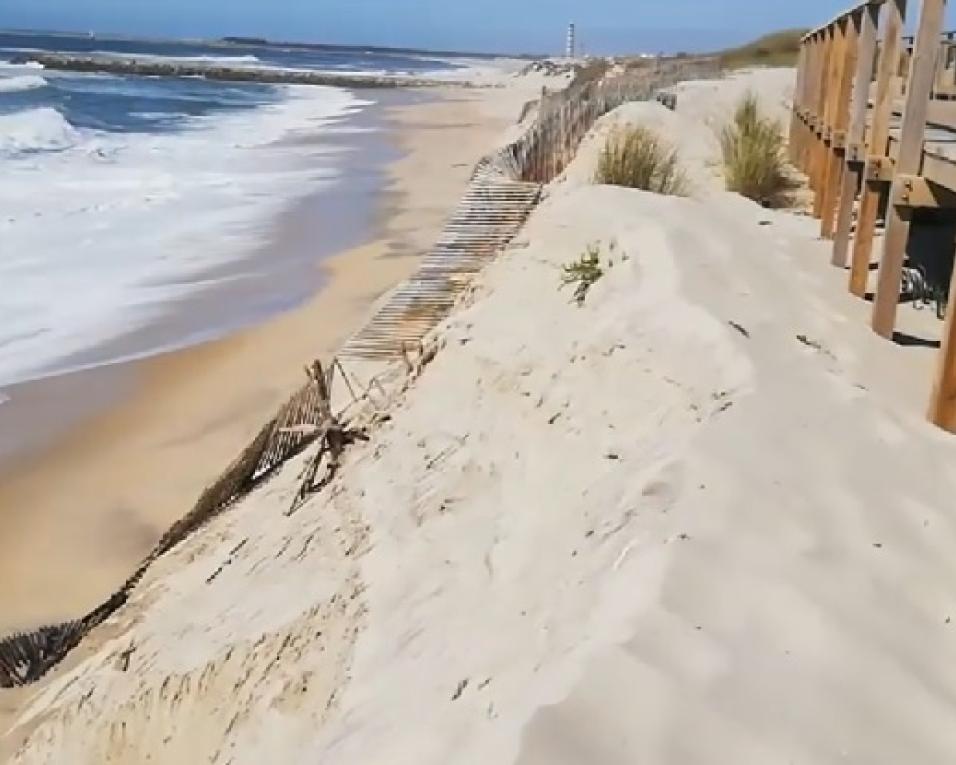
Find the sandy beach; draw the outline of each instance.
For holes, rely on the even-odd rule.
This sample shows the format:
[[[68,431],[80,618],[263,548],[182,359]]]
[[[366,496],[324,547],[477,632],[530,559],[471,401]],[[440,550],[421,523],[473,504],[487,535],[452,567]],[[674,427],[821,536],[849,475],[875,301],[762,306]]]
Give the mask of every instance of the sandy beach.
[[[0,484],[0,602],[0,634],[74,617],[104,597],[133,569],[161,535],[303,379],[302,366],[311,358],[329,355],[355,329],[373,301],[408,274],[433,239],[464,186],[476,161],[515,119],[529,93],[528,85],[508,89],[431,91],[384,110],[399,159],[386,167],[387,186],[372,201],[376,220],[368,231],[351,232],[365,244],[315,264],[314,282],[326,284],[306,305],[229,338],[132,364],[46,381],[17,393],[23,410],[48,418],[71,414],[75,396],[87,396],[99,415],[73,428],[51,446],[26,459],[8,460]],[[282,246],[283,231],[278,231],[276,247]],[[335,223],[350,226],[345,214]]]
[[[350,447],[334,480],[290,513],[309,452],[292,460],[273,478],[150,568],[131,600],[39,685],[0,696],[9,713],[0,751],[15,763],[402,763],[777,763],[944,764],[956,757],[956,644],[953,640],[956,442],[923,419],[932,346],[883,343],[866,325],[867,304],[850,296],[813,219],[794,210],[769,210],[725,190],[718,169],[718,130],[744,92],[753,91],[769,113],[786,116],[794,71],[770,69],[678,86],[676,112],[652,102],[626,104],[599,121],[510,247],[482,271],[467,299],[428,339],[438,353],[420,373],[393,366],[369,414],[369,441]],[[118,499],[142,477],[154,476],[155,507],[202,472],[196,463],[229,446],[204,414],[231,381],[221,414],[239,419],[296,380],[303,359],[334,348],[346,331],[315,337],[320,304],[360,314],[386,286],[348,278],[385,256],[387,238],[333,261],[339,296],[329,289],[305,309],[234,340],[156,362],[149,381],[165,391],[138,411],[180,424],[141,441]],[[462,119],[479,102],[414,106],[408,122],[445,126],[436,132],[406,130],[405,202],[423,211],[393,217],[387,227],[424,238],[468,173],[447,155],[429,176],[413,147],[442,141],[481,155],[508,120]],[[686,199],[593,184],[593,172],[608,134],[624,124],[653,127],[675,144],[693,187]],[[605,271],[579,307],[561,285],[562,267],[597,247]],[[930,340],[938,327],[923,312],[905,310],[901,326]],[[412,265],[408,256],[395,259],[393,280]],[[128,440],[110,458],[127,459]]]

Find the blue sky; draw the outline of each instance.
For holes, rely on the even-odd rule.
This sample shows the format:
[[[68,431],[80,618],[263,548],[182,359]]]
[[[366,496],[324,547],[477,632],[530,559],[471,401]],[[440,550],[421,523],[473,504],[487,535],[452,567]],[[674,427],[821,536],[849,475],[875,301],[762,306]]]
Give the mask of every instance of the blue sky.
[[[814,25],[847,7],[847,0],[637,0],[268,0],[23,0],[0,0],[0,23],[4,27],[116,32],[155,36],[192,37],[216,37],[224,35],[253,35],[280,39],[352,44],[372,44],[512,52],[555,52],[561,49],[566,24],[573,19],[579,26],[581,41],[587,52],[612,52],[708,50],[747,40],[765,31],[789,27]],[[951,7],[948,22],[956,28],[956,13]]]

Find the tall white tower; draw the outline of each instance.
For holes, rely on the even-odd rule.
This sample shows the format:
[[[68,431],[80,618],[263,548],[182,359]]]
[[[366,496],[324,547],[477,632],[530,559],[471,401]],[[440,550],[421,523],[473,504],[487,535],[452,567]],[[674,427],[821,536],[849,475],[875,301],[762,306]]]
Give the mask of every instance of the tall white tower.
[[[568,27],[566,46],[566,54],[567,58],[572,59],[575,57],[576,49],[576,32],[574,23],[570,23]]]

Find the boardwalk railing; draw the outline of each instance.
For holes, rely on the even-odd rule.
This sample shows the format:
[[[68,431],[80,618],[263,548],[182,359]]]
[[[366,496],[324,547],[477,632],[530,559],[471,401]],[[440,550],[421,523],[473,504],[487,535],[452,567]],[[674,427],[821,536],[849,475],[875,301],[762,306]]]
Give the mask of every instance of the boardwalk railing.
[[[801,46],[791,132],[791,160],[807,174],[814,195],[813,214],[821,220],[821,236],[833,240],[832,264],[849,269],[849,291],[866,298],[878,218],[885,220],[871,319],[873,331],[888,339],[896,338],[896,320],[904,279],[909,286],[920,280],[907,255],[912,253],[911,233],[931,216],[956,222],[956,109],[956,33],[942,31],[947,0],[871,0],[853,8],[805,36]],[[928,418],[939,426],[956,433],[956,283],[950,284],[939,362],[933,384]],[[951,267],[953,256],[952,240],[931,255]],[[917,22],[915,39],[902,36],[908,22]]]

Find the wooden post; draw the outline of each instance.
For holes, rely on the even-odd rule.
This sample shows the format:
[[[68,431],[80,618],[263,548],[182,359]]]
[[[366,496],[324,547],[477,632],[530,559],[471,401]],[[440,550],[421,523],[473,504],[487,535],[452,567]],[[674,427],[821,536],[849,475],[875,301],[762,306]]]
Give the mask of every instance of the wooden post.
[[[829,131],[832,126],[835,96],[837,92],[843,34],[839,23],[835,23],[827,29],[826,58],[826,67],[821,96],[822,100],[820,111],[820,125],[815,164],[815,192],[813,213],[815,218],[821,219],[829,166]]]
[[[837,125],[837,115],[840,108],[840,93],[847,46],[847,25],[846,18],[842,17],[832,24],[830,60],[827,77],[827,90],[824,108],[824,132],[821,138],[821,143],[818,185],[815,201],[814,213],[821,221],[821,231],[825,224],[825,214],[830,204],[831,188],[831,179],[836,167],[833,154],[832,137]]]
[[[943,331],[942,344],[937,363],[928,415],[930,421],[947,431],[956,432],[956,271],[954,271],[949,290],[949,298]]]
[[[902,35],[905,23],[907,0],[894,0],[888,4],[884,21],[885,28],[880,53],[872,118],[867,147],[869,162],[886,157],[888,151],[889,131],[893,102],[896,92],[895,83],[902,53]],[[866,292],[876,220],[882,196],[885,191],[885,183],[877,181],[866,181],[864,187],[859,210],[850,270],[849,287],[851,293],[862,298]]]
[[[829,102],[830,84],[833,63],[834,41],[835,35],[833,25],[822,30],[821,41],[821,61],[819,86],[815,106],[816,124],[809,175],[811,188],[814,192],[814,200],[813,213],[814,217],[820,218],[821,192],[821,187],[826,148],[824,144],[824,137],[827,118],[827,106]]]
[[[923,0],[914,52],[909,74],[896,170],[898,174],[917,175],[921,168],[923,144],[930,98],[935,72],[935,66],[943,24],[946,0]],[[872,328],[878,335],[892,339],[900,293],[903,263],[912,217],[912,208],[898,206],[895,202],[900,190],[899,183],[893,182],[887,214],[887,222],[872,318]]]
[[[818,35],[814,33],[807,42],[808,55],[807,60],[807,70],[804,85],[803,106],[805,117],[798,161],[799,169],[809,176],[810,159],[814,136],[810,124],[814,110],[814,100],[819,83],[818,70],[818,56],[819,52]]]
[[[788,155],[792,163],[797,164],[800,148],[802,123],[800,117],[800,111],[802,107],[804,82],[806,77],[807,51],[807,46],[804,40],[800,47],[798,59],[797,76],[792,106],[791,123],[789,137]]]
[[[852,12],[840,21],[840,45],[831,123],[831,136],[821,214],[821,236],[828,239],[833,237],[838,195],[842,185],[845,167],[843,141],[845,137],[849,116],[853,82],[858,56],[859,20],[862,10]]]
[[[805,116],[802,122],[799,150],[797,158],[797,164],[800,169],[809,176],[810,164],[810,159],[815,138],[810,122],[815,112],[815,100],[817,96],[819,85],[819,31],[810,35],[805,42],[807,53],[802,89],[801,104]]]
[[[854,202],[861,181],[865,162],[864,141],[871,83],[876,52],[880,7],[874,4],[868,4],[854,15],[854,22],[857,26],[859,44],[857,66],[854,74],[852,114],[846,140],[845,166],[837,216],[836,231],[832,259],[833,266],[846,267]]]

